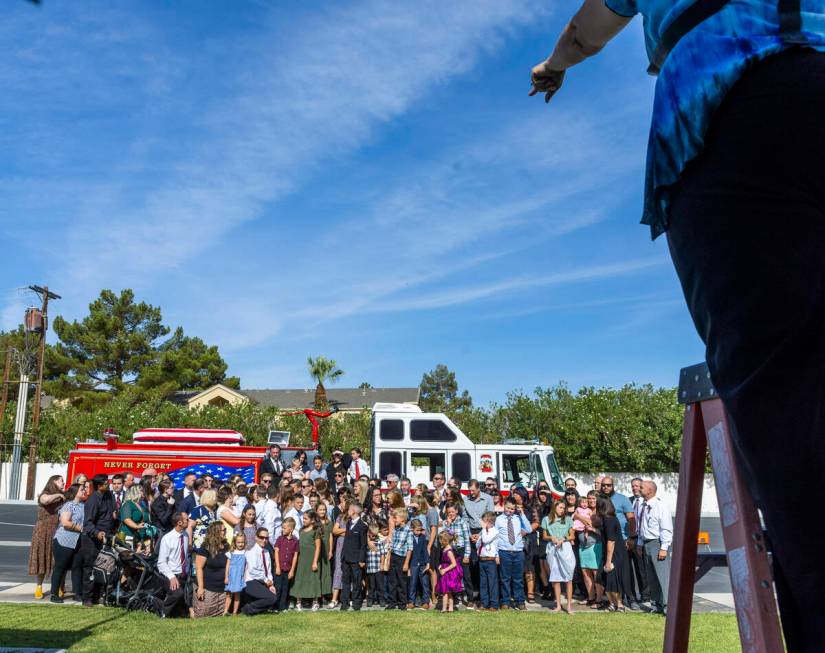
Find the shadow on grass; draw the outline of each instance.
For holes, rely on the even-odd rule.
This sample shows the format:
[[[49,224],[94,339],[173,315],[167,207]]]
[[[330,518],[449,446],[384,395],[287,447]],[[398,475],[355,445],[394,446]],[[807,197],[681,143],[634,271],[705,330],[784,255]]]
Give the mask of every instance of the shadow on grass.
[[[6,647],[61,649],[67,649],[93,634],[97,628],[118,620],[125,614],[119,611],[118,613],[102,615],[99,619],[84,624],[71,630],[71,623],[66,624],[62,618],[54,618],[54,627],[24,629],[18,628],[4,628],[0,621],[0,652]]]

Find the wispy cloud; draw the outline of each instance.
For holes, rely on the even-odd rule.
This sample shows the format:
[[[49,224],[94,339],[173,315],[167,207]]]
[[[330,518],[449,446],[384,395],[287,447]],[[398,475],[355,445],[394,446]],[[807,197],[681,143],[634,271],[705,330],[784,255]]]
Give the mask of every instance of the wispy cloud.
[[[668,259],[661,257],[652,257],[611,264],[585,267],[541,276],[530,276],[502,279],[491,283],[467,286],[456,289],[450,289],[405,300],[388,301],[372,309],[376,312],[385,312],[440,309],[492,298],[507,293],[535,288],[567,285],[608,278],[612,278],[639,272],[668,263]]]
[[[105,192],[98,191],[81,202],[66,243],[66,269],[78,283],[93,277],[100,266],[110,266],[124,285],[181,266],[242,223],[258,218],[265,206],[285,197],[323,161],[346,154],[374,137],[377,129],[400,115],[430,89],[470,70],[482,54],[494,50],[510,30],[535,15],[529,2],[483,2],[467,12],[466,7],[435,2],[398,5],[367,1],[306,16],[288,31],[270,25],[274,31],[253,39],[256,47],[243,46],[242,55],[254,51],[255,59],[235,59],[237,79],[226,85],[232,94],[198,107],[188,135],[180,138],[180,148],[163,167],[164,177],[140,169],[138,155],[132,151],[124,173],[113,175]],[[130,181],[145,173],[156,182],[147,189]]]

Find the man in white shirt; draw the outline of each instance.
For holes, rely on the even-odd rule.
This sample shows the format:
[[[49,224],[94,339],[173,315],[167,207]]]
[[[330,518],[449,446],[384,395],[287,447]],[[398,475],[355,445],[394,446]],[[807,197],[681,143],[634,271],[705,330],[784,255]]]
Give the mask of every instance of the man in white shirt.
[[[163,602],[163,610],[166,617],[170,616],[182,601],[184,594],[184,586],[189,566],[190,546],[187,532],[188,516],[185,512],[178,512],[173,515],[174,528],[163,536],[160,542],[157,564],[158,570],[163,577],[166,591],[166,596]]]
[[[641,492],[644,502],[641,508],[637,549],[641,548],[646,570],[651,600],[657,607],[656,611],[664,614],[666,610],[669,584],[670,566],[669,550],[673,536],[672,514],[661,499],[657,496],[657,484],[651,480],[645,480],[641,486]]]
[[[405,506],[409,507],[411,503],[413,496],[411,489],[411,483],[410,479],[406,477],[402,477],[399,485],[402,496]]]
[[[269,534],[269,541],[272,546],[281,534],[282,516],[277,504],[276,499],[278,492],[277,487],[270,485],[266,491],[266,498],[256,503],[256,511],[257,515],[256,520],[258,526],[267,530]]]
[[[649,588],[646,578],[646,568],[643,555],[643,542],[640,541],[638,532],[641,516],[641,510],[644,504],[644,499],[641,493],[641,487],[643,479],[636,477],[631,480],[632,495],[631,499],[636,527],[636,532],[626,540],[630,561],[634,576],[638,597],[633,596],[643,603],[649,602],[650,598]],[[632,603],[628,606],[634,608],[639,606]]]
[[[246,585],[243,591],[247,602],[242,609],[243,613],[250,616],[273,609],[276,604],[276,592],[272,572],[272,559],[268,551],[264,548],[269,538],[269,532],[264,528],[257,528],[255,545],[246,552],[246,570],[245,577]]]
[[[370,477],[370,470],[369,466],[361,457],[362,454],[361,449],[356,447],[351,450],[352,461],[349,468],[348,473],[351,480],[353,482],[357,480],[362,476]]]

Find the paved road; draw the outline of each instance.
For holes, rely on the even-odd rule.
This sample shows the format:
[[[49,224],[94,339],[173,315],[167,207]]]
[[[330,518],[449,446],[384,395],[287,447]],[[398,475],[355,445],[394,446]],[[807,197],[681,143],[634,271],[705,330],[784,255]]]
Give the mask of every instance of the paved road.
[[[0,583],[30,582],[32,578],[27,574],[28,544],[31,539],[31,534],[36,515],[36,508],[30,504],[12,504],[0,503]],[[710,571],[696,586],[696,594],[725,594],[731,592],[727,568],[717,568]],[[711,542],[721,542],[719,518],[702,518],[702,529],[711,532]],[[717,545],[713,549],[720,550]]]

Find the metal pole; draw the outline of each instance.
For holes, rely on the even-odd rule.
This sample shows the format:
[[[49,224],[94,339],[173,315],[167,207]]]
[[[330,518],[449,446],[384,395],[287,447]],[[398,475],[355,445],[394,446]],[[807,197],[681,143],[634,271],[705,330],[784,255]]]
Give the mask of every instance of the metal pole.
[[[34,488],[36,476],[37,460],[37,443],[39,431],[45,350],[46,334],[48,327],[47,314],[49,295],[48,286],[44,286],[42,294],[43,298],[42,313],[42,328],[38,345],[37,378],[36,390],[34,398],[29,449],[28,472],[26,486],[26,500],[34,500]]]
[[[5,415],[8,399],[8,393],[11,364],[11,350],[6,350],[3,377],[2,395],[0,397],[0,487],[2,487],[2,478],[3,466],[5,458],[5,433],[4,429],[5,419]]]
[[[25,424],[27,409],[27,402],[29,386],[29,375],[23,374],[20,379],[14,437],[12,457],[12,467],[8,495],[10,499],[18,499],[20,493],[21,467],[21,456],[22,442],[25,429]]]

